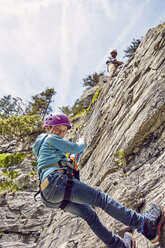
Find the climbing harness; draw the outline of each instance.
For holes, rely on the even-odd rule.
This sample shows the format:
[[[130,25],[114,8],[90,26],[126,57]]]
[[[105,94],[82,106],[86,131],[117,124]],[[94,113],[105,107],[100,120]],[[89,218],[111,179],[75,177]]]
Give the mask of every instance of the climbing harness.
[[[40,192],[42,195],[43,199],[47,202],[48,202],[45,198],[42,193],[47,186],[49,185],[49,181],[48,178],[45,178],[45,179],[41,184],[40,179],[40,175],[45,169],[55,167],[59,168],[59,167],[62,169],[60,169],[56,170],[62,173],[62,174],[66,174],[66,179],[67,177],[65,189],[64,196],[63,200],[60,205],[59,208],[63,209],[66,207],[70,200],[72,190],[73,182],[73,178],[75,178],[79,180],[79,171],[77,170],[78,166],[76,161],[78,157],[78,153],[76,157],[76,158],[69,156],[69,161],[66,162],[61,160],[57,163],[53,165],[49,165],[40,170],[39,175],[39,189],[34,196],[35,201],[36,201],[36,197]],[[55,173],[55,171],[54,170],[51,174]],[[61,168],[64,168],[65,166],[65,170]]]
[[[49,181],[47,176],[41,184],[40,177],[41,174],[45,169],[54,167],[58,169],[54,171],[50,174],[54,174],[57,170],[58,171],[63,174],[66,174],[66,183],[63,201],[61,202],[60,207],[62,209],[64,209],[70,200],[72,190],[73,182],[73,177],[79,180],[79,174],[77,162],[76,162],[78,158],[78,153],[76,156],[72,155],[69,154],[68,157],[69,157],[68,161],[63,161],[61,160],[56,163],[57,164],[44,166],[44,168],[40,169],[38,173],[39,179],[39,190],[35,193],[34,198],[35,202],[36,200],[36,196],[40,193],[45,201],[48,202],[42,193],[46,188],[49,184]],[[48,135],[48,133],[42,140],[42,141],[38,150],[38,152],[37,157],[39,154],[39,152],[44,141]],[[52,119],[51,120],[52,122]]]

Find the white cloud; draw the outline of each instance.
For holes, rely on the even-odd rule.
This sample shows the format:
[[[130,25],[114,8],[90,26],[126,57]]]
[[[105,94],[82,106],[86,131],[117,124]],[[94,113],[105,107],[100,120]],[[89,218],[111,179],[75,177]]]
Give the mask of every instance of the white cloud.
[[[59,58],[59,52],[58,54],[59,46],[60,42],[58,42],[59,37],[57,33],[58,30],[53,30],[49,25],[49,16],[45,15],[48,13],[52,14],[51,9],[46,9],[48,2],[50,3],[53,1],[48,1],[43,10],[40,5],[45,3],[42,1],[17,1],[13,2],[9,1],[5,1],[0,11],[2,12],[0,24],[2,28],[4,26],[3,32],[1,28],[0,52],[1,54],[0,58],[0,62],[4,71],[6,75],[6,81],[10,84],[15,86],[15,92],[17,88],[19,94],[20,83],[29,81],[29,86],[32,75],[36,79],[36,83],[33,82],[29,88],[27,83],[26,85],[28,91],[30,87],[32,92],[34,92],[33,88],[35,89],[40,84],[49,83],[53,83],[54,71],[51,67],[56,64],[55,57]],[[4,83],[4,76],[2,79],[1,74],[0,77],[0,81]],[[59,23],[53,26],[57,28]],[[54,51],[56,51],[56,55],[53,55]],[[5,11],[8,9],[8,12]],[[6,89],[3,90],[6,92]]]
[[[125,25],[123,30],[117,37],[111,45],[106,54],[103,58],[102,58],[97,66],[97,70],[100,71],[103,67],[107,58],[108,57],[110,52],[112,49],[120,47],[128,35],[131,30],[136,26],[143,13],[145,7],[149,4],[150,0],[146,0],[138,6],[137,7],[130,5],[130,1],[128,0],[129,1],[125,1],[125,8],[130,10],[131,11],[131,15],[128,23]],[[131,8],[129,7],[131,6]]]
[[[124,49],[123,45],[132,31],[142,28],[140,22],[144,14],[143,10],[150,6],[153,0],[138,0],[140,1],[124,0],[115,1],[109,0],[45,0],[0,0],[1,4],[0,13],[0,77],[1,89],[0,94],[3,95],[7,93],[16,95],[22,97],[28,97],[31,95],[37,94],[42,91],[47,87],[54,87],[57,93],[55,102],[57,106],[68,105],[70,101],[79,97],[72,92],[80,92],[82,78],[89,74],[99,70],[105,66],[105,60],[111,48]]]
[[[69,53],[69,48],[70,44],[69,43],[69,39],[67,29],[67,25],[66,27],[67,21],[67,14],[68,2],[64,2],[62,12],[62,22],[60,30],[61,35],[60,60],[59,62],[61,67],[60,70],[60,75],[59,80],[57,86],[59,93],[57,91],[57,105],[64,105],[66,97],[68,93],[69,87],[70,74],[71,66],[72,61]],[[70,61],[70,65],[69,63]]]
[[[78,47],[85,46],[85,43],[89,43],[90,35],[90,30],[97,16],[88,10],[92,9],[93,5],[88,3],[88,9],[86,4],[85,6],[83,1],[75,2],[77,1],[71,1],[70,3],[64,2],[62,14],[61,35],[61,48],[60,55],[61,75],[58,83],[59,95],[57,92],[57,101],[58,103],[60,98],[60,104],[62,105],[66,102],[66,98],[70,93],[70,88],[72,92],[74,91],[71,80],[71,75],[73,71],[79,62],[79,67],[81,71],[81,60],[82,56],[81,51]],[[92,20],[92,22],[89,21]]]

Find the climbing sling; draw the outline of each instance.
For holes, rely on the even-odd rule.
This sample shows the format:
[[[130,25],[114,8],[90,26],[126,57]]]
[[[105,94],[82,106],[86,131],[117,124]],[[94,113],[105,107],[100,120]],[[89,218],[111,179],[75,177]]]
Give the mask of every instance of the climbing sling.
[[[76,161],[78,157],[78,154],[77,154],[75,159],[70,157],[69,155],[69,159],[70,158],[68,162],[70,164],[67,167],[66,173],[67,175],[67,182],[65,188],[64,196],[63,200],[60,205],[60,208],[63,209],[66,207],[70,200],[71,195],[72,191],[73,183],[74,183],[73,181],[73,177],[79,180],[80,180],[79,175],[79,171],[77,171],[78,166],[77,165]],[[59,165],[61,162],[62,161],[59,161]]]
[[[66,207],[70,200],[72,190],[73,182],[73,178],[74,172],[73,174],[73,169],[68,166],[67,167],[67,172],[66,170],[67,178],[67,182],[65,188],[64,196],[63,200],[60,205],[59,208],[64,209]]]

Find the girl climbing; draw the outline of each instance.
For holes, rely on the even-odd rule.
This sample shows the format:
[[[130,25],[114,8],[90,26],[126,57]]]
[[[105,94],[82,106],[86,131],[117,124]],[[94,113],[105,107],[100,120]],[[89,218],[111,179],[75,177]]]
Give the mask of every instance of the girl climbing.
[[[160,237],[160,228],[164,220],[164,213],[162,209],[154,204],[152,204],[149,212],[144,215],[142,215],[132,210],[128,209],[103,192],[95,189],[78,180],[76,168],[76,163],[79,159],[80,155],[87,146],[87,138],[85,137],[80,138],[77,142],[72,142],[64,140],[65,133],[72,127],[67,116],[61,113],[55,113],[49,115],[44,121],[43,128],[45,128],[47,133],[45,134],[41,134],[36,140],[33,147],[33,152],[38,158],[38,171],[40,179],[40,187],[41,199],[46,206],[52,208],[61,208],[65,211],[80,217],[85,220],[96,235],[110,248],[135,248],[135,241],[130,233],[125,233],[124,238],[123,239],[106,228],[100,221],[92,206],[100,207],[102,209],[108,214],[119,221],[143,234],[148,239],[153,243],[156,243]],[[67,158],[66,153],[73,154],[78,154],[72,157]]]

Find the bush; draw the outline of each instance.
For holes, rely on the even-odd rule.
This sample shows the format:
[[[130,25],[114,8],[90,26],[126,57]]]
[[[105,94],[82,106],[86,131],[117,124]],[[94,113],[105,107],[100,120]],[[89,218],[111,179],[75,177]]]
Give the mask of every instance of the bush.
[[[7,168],[7,167],[17,164],[21,163],[24,159],[25,157],[29,155],[30,154],[26,154],[18,153],[16,155],[4,154],[0,154],[0,166]]]
[[[11,117],[7,119],[4,119],[0,117],[0,135],[4,136],[5,137],[9,137],[13,138],[16,137],[25,136],[35,132],[39,132],[40,129],[41,131],[42,126],[42,122],[39,115],[32,115],[30,116],[26,115],[18,116],[16,115]]]

